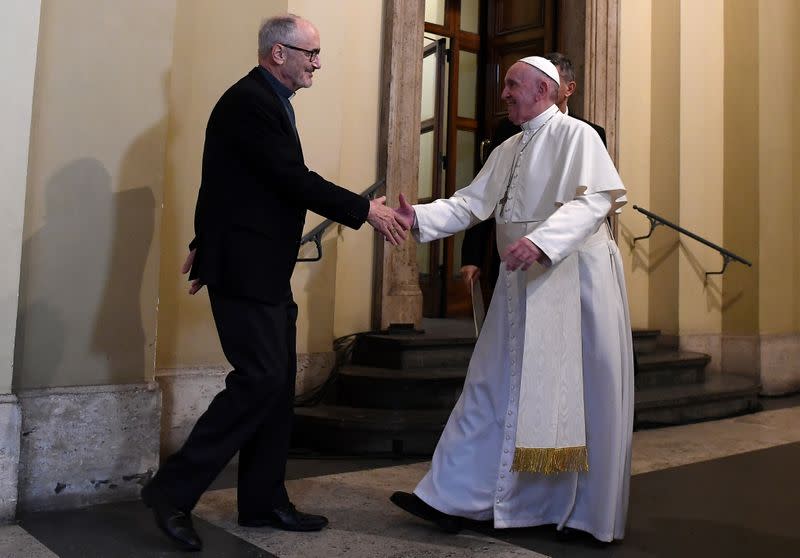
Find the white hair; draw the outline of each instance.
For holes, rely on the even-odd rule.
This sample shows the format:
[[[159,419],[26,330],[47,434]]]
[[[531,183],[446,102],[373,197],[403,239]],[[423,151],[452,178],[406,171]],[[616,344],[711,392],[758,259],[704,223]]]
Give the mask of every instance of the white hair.
[[[275,44],[293,42],[297,28],[297,22],[302,18],[293,14],[285,14],[287,15],[276,16],[265,20],[261,25],[258,34],[258,55],[262,58],[268,56],[272,48]]]

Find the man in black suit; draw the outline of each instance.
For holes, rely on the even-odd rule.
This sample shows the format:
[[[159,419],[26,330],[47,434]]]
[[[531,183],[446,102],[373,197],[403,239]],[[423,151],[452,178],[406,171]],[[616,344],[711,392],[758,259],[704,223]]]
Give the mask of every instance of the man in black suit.
[[[290,99],[298,89],[312,86],[313,72],[321,68],[319,32],[310,22],[291,14],[266,20],[259,31],[259,65],[224,93],[211,113],[206,131],[201,182],[195,214],[195,236],[182,272],[191,271],[191,295],[207,285],[214,319],[225,356],[235,369],[226,377],[226,385],[200,417],[182,448],[167,459],[142,492],[144,503],[153,509],[158,527],[187,550],[199,550],[203,545],[192,525],[190,513],[204,491],[238,450],[238,523],[250,527],[268,526],[297,531],[315,531],[327,526],[326,517],[302,513],[291,504],[284,485],[285,468],[290,438],[296,370],[296,308],[290,286],[307,209],[357,230],[366,220],[395,246],[405,239],[406,232],[382,198],[371,201],[323,179],[305,166]]]
[[[469,289],[475,280],[480,279],[481,269],[488,265],[489,271],[488,277],[489,285],[493,288],[499,272],[500,260],[494,240],[494,219],[490,218],[472,227],[465,232],[461,253],[461,276]],[[563,113],[568,113],[568,99],[575,92],[577,87],[574,70],[571,60],[562,53],[554,52],[543,56],[554,64],[559,72],[560,82],[558,97],[556,104]],[[507,120],[503,120],[497,127],[492,143],[492,149],[520,131],[520,127]],[[600,126],[576,116],[571,116],[590,125],[598,134],[606,146],[606,131]],[[491,252],[491,258],[486,262],[487,251]]]

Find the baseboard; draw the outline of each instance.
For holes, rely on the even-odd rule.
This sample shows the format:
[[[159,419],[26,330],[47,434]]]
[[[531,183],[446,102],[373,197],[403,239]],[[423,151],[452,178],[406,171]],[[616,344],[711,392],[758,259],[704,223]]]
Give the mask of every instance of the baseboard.
[[[18,498],[18,484],[20,453],[21,423],[21,414],[18,400],[16,395],[4,394],[0,396],[0,524],[7,523],[13,520],[16,514]]]
[[[760,341],[760,364],[762,391],[765,395],[782,395],[800,391],[800,334],[787,334],[762,335]]]
[[[186,439],[198,418],[207,408],[214,396],[225,387],[224,381],[229,369],[218,367],[206,368],[162,369],[157,371],[156,379],[160,386],[162,394],[161,433],[161,453],[162,459],[178,450]],[[299,354],[295,389],[297,395],[305,394],[321,385],[328,377],[335,364],[335,352],[330,352]]]
[[[161,396],[157,383],[116,385],[65,387],[24,390],[18,393],[22,416],[19,485],[19,511],[33,511],[63,509],[138,498],[141,485],[151,477],[158,464]]]
[[[757,377],[762,385],[761,394],[775,396],[784,395],[800,391],[800,334],[764,334],[756,335],[722,336],[723,355],[722,362],[724,372]]]

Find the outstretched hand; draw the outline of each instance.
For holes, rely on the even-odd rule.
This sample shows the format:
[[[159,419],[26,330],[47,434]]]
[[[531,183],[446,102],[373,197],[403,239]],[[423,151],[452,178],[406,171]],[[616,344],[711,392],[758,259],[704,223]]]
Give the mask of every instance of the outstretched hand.
[[[181,274],[187,274],[191,270],[196,253],[196,249],[192,249],[189,253],[186,259],[181,267]],[[195,279],[191,281],[189,292],[190,295],[193,295],[203,288],[203,283],[201,283],[199,279]]]
[[[399,196],[399,206],[394,211],[397,219],[405,224],[406,230],[410,230],[414,224],[415,218],[415,211],[412,205],[408,203],[402,192]]]
[[[503,251],[502,258],[506,264],[506,268],[511,271],[519,269],[526,270],[535,262],[542,258],[544,254],[532,241],[525,237],[522,237],[510,245]]]
[[[406,239],[407,231],[410,227],[405,224],[398,216],[396,211],[385,205],[386,196],[383,196],[370,201],[370,206],[367,220],[374,229],[382,234],[387,241],[396,246]]]

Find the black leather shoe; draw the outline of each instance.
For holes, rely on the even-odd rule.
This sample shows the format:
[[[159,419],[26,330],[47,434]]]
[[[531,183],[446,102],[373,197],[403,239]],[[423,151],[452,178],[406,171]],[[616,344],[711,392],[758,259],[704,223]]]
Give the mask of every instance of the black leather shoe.
[[[304,513],[297,510],[293,504],[289,504],[274,509],[269,512],[263,517],[239,517],[238,524],[245,527],[260,527],[269,526],[284,530],[305,532],[310,531],[319,531],[328,525],[328,519],[321,515],[316,515]]]
[[[462,518],[444,513],[430,506],[413,493],[402,492],[398,491],[393,493],[389,500],[405,511],[422,519],[432,522],[445,532],[455,534],[461,530],[463,525]]]
[[[157,526],[173,541],[180,545],[184,550],[193,551],[200,551],[203,543],[192,525],[191,515],[174,507],[151,481],[141,491],[141,496],[145,505],[153,510],[154,515]]]

